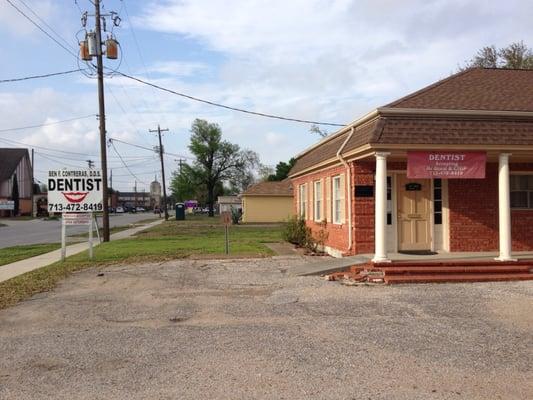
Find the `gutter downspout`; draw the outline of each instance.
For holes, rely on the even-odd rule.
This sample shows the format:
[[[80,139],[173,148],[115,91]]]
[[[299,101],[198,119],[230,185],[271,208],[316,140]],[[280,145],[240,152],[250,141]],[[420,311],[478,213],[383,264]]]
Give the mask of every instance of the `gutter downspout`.
[[[348,222],[349,226],[348,237],[348,251],[350,251],[352,247],[352,229],[353,231],[352,222],[352,206],[351,173],[350,168],[348,164],[341,154],[344,148],[355,132],[355,128],[352,126],[349,134],[339,149],[336,154],[337,157],[340,161],[345,167],[347,171],[347,180],[349,189],[348,192]]]

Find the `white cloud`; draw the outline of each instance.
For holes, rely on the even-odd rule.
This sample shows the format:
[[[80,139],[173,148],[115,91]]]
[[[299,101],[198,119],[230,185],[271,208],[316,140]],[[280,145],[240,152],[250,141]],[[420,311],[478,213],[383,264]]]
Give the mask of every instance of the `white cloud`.
[[[198,62],[172,61],[161,61],[153,64],[147,67],[148,72],[150,73],[154,72],[159,74],[170,75],[176,77],[188,77],[194,75],[194,74],[205,73],[209,68],[207,64]]]

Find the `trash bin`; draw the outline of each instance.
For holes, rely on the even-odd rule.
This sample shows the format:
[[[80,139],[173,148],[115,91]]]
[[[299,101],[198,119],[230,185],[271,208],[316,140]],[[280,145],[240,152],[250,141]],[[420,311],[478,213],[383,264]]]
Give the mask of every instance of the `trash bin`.
[[[176,203],[175,208],[175,216],[176,220],[185,220],[185,207],[184,203]]]

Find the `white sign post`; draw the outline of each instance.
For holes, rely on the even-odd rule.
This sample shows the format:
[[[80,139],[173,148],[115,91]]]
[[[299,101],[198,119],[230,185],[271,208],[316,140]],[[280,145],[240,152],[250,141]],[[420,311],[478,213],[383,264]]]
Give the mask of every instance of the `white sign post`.
[[[64,261],[66,254],[66,226],[73,225],[89,225],[89,258],[93,259],[93,212],[99,211],[103,211],[102,178],[101,170],[89,169],[77,170],[66,169],[52,170],[48,171],[48,212],[58,212],[62,214],[61,244],[62,242],[61,260]]]

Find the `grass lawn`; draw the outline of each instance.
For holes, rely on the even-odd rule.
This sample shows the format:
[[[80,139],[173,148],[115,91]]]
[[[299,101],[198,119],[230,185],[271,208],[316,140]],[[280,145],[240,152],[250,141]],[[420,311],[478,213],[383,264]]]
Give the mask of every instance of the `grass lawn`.
[[[94,260],[88,261],[87,251],[67,258],[65,262],[58,262],[0,283],[0,309],[10,306],[37,293],[50,290],[61,280],[68,276],[72,272],[86,268],[103,266],[119,263],[131,263],[145,261],[159,261],[171,259],[191,257],[197,258],[210,257],[224,257],[224,228],[218,217],[211,218],[204,216],[188,216],[186,221],[170,220],[148,230],[140,232],[135,237],[101,244],[94,248]],[[238,225],[230,227],[230,257],[261,257],[274,254],[264,243],[281,241],[282,227],[273,225],[255,226]]]
[[[42,254],[55,250],[61,247],[59,243],[45,244],[24,245],[9,247],[0,249],[0,266]]]

